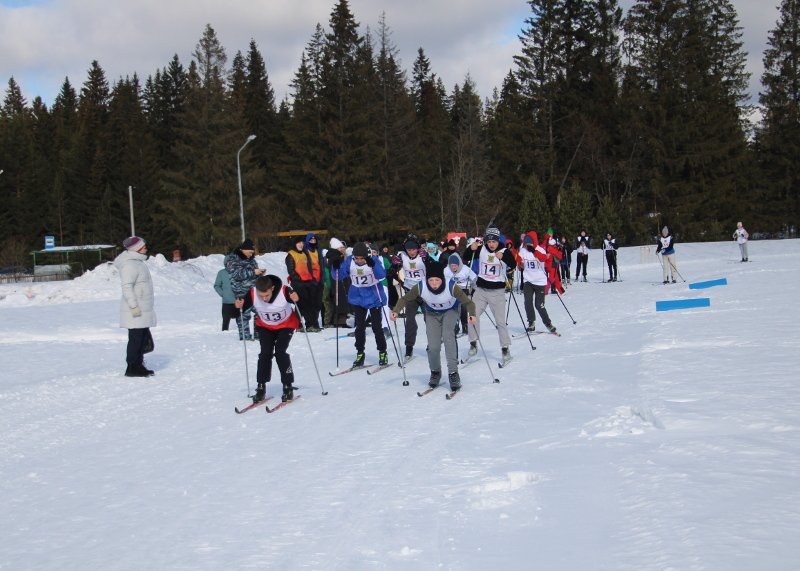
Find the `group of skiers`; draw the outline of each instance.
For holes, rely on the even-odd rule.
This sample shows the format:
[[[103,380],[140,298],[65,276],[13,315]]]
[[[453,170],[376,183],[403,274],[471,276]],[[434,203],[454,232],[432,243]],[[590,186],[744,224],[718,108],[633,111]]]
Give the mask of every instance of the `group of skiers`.
[[[425,324],[431,389],[438,386],[442,378],[441,349],[444,345],[450,391],[461,389],[456,336],[469,335],[468,360],[477,354],[480,335],[479,317],[488,310],[498,334],[504,365],[511,359],[511,339],[507,326],[507,292],[511,291],[515,272],[519,271],[526,319],[526,334],[535,332],[536,312],[549,333],[558,334],[545,307],[546,293],[565,294],[563,282],[571,283],[570,270],[571,254],[575,250],[577,260],[575,280],[585,279],[592,238],[582,229],[572,248],[565,236],[556,239],[550,229],[540,237],[535,230],[521,235],[518,246],[503,236],[497,226],[490,224],[482,236],[468,239],[462,251],[455,240],[439,243],[425,242],[410,232],[394,256],[387,248],[359,241],[350,250],[339,238],[330,239],[330,247],[324,254],[314,233],[297,240],[286,256],[287,282],[257,266],[254,241],[246,239],[226,256],[213,286],[222,298],[222,329],[227,331],[231,318],[236,320],[241,340],[259,339],[260,347],[254,403],[266,399],[266,383],[272,379],[272,359],[277,363],[283,387],[282,402],[293,401],[293,370],[288,350],[294,331],[318,332],[321,326],[345,326],[350,313],[353,317],[356,357],[350,370],[365,367],[366,327],[371,325],[378,353],[378,367],[389,366],[387,338],[392,335],[388,324],[402,317],[405,323],[403,367],[412,358],[418,330],[417,315],[422,312]],[[155,373],[144,366],[143,356],[154,347],[149,328],[156,325],[152,280],[146,266],[147,246],[143,238],[132,236],[123,241],[124,252],[115,260],[122,282],[121,327],[129,329],[126,376],[150,376]],[[673,237],[668,226],[663,226],[655,253],[660,254],[664,284],[676,282],[677,267]],[[616,238],[609,231],[602,243],[611,281],[618,281]],[[740,221],[733,236],[740,248],[743,263],[748,261],[747,243],[749,236]],[[328,308],[324,308],[323,295],[328,283]],[[256,315],[252,335],[248,323]]]

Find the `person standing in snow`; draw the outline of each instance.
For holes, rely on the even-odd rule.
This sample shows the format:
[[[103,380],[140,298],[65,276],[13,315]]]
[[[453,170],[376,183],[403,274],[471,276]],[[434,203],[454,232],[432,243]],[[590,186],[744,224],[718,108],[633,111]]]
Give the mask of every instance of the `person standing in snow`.
[[[616,243],[616,239],[609,231],[604,239],[603,246],[605,253],[606,260],[609,270],[609,281],[617,281],[617,251],[618,247]]]
[[[255,249],[253,241],[248,238],[224,258],[224,265],[230,276],[232,289],[237,299],[243,299],[253,286],[257,277],[264,274],[266,270],[259,268],[254,257]],[[250,323],[252,308],[242,312],[238,321],[240,339],[252,340],[253,337],[250,332]]]
[[[677,266],[675,258],[674,240],[672,235],[668,226],[663,226],[656,252],[657,256],[660,252],[662,257],[663,284],[669,283],[671,278],[671,283],[676,283]]]
[[[523,288],[525,312],[528,324],[527,332],[535,332],[535,310],[538,312],[545,326],[551,333],[555,333],[557,329],[553,325],[545,308],[546,291],[548,284],[547,265],[551,256],[547,250],[547,244],[538,244],[538,235],[534,230],[524,234],[523,246],[519,251],[516,258],[519,266],[523,273]]]
[[[284,286],[279,278],[273,275],[264,275],[257,278],[253,287],[244,298],[236,300],[236,307],[242,309],[252,309],[256,316],[255,327],[259,329],[258,338],[261,350],[258,358],[257,375],[257,388],[252,400],[256,403],[266,399],[266,385],[271,379],[273,355],[279,369],[283,388],[282,402],[293,401],[293,384],[294,378],[291,360],[287,350],[296,329],[300,328],[301,324],[293,305],[299,301],[299,295],[288,286]]]
[[[303,237],[298,237],[295,241],[294,247],[287,253],[285,260],[288,276],[287,281],[298,295],[300,300],[298,306],[305,321],[307,332],[320,332],[319,320],[321,305],[322,261],[317,246],[317,238],[315,234],[310,233]]]
[[[500,230],[491,223],[485,232],[483,244],[477,240],[470,245],[475,260],[473,269],[477,275],[476,288],[473,297],[476,307],[476,313],[478,317],[489,308],[494,316],[494,321],[497,328],[504,362],[511,360],[510,348],[511,340],[508,332],[506,320],[505,294],[507,269],[509,265],[516,266],[516,261],[510,253],[500,248]],[[469,336],[470,346],[468,356],[474,356],[477,352],[477,342],[479,334],[480,321],[476,322],[469,330]]]
[[[235,306],[236,297],[233,291],[230,278],[230,275],[226,269],[222,267],[217,274],[214,284],[214,289],[222,299],[222,331],[229,331],[229,323],[231,319],[237,320],[239,313]]]
[[[392,311],[390,318],[394,322],[410,300],[418,300],[425,305],[429,368],[431,372],[428,385],[433,389],[440,383],[442,370],[441,359],[441,347],[444,343],[451,392],[461,389],[461,382],[458,370],[458,349],[454,332],[459,320],[460,306],[466,308],[469,322],[474,324],[477,320],[475,316],[475,304],[453,280],[445,281],[445,268],[437,262],[430,262],[427,268],[426,279],[404,294]]]
[[[355,346],[357,354],[352,368],[359,368],[365,366],[366,325],[369,316],[379,355],[379,365],[383,366],[388,365],[387,343],[382,326],[382,308],[387,302],[386,293],[379,283],[385,276],[385,270],[378,256],[372,256],[366,243],[360,242],[353,246],[352,254],[346,258],[339,268],[332,271],[332,278],[338,281],[348,276],[350,281],[348,300],[353,308],[355,317]]]
[[[581,268],[583,271],[583,282],[587,282],[587,270],[589,253],[591,248],[591,238],[584,229],[580,233],[576,240],[576,249],[575,247],[577,261],[576,264],[576,282],[580,280]]]
[[[128,328],[128,339],[126,359],[127,365],[125,377],[148,377],[154,375],[154,371],[146,368],[144,364],[144,355],[148,344],[152,346],[152,335],[149,328],[156,326],[156,315],[154,309],[154,292],[151,274],[145,263],[148,257],[146,241],[142,238],[137,236],[130,236],[123,241],[124,251],[115,259],[114,264],[119,273],[122,291],[120,310],[120,328]]]
[[[572,260],[572,256],[571,256],[573,249],[568,243],[566,237],[562,235],[559,241],[559,248],[561,249],[560,264],[561,279],[562,283],[571,284],[570,271],[570,267]]]
[[[328,275],[329,283],[328,301],[329,307],[328,318],[326,318],[326,324],[330,327],[347,327],[347,319],[349,311],[349,304],[347,300],[347,294],[349,283],[348,279],[337,281],[333,280],[332,275],[333,271],[337,270],[346,257],[346,243],[333,236],[330,241],[330,246],[325,255],[325,263]]]
[[[748,246],[749,234],[743,226],[743,222],[737,222],[737,229],[733,232],[733,237],[738,243],[742,259],[740,260],[743,262],[748,262]]]

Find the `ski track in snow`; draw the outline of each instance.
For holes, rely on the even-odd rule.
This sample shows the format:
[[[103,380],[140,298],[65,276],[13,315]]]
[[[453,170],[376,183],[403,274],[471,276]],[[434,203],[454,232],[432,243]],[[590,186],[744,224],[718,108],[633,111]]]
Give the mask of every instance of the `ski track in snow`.
[[[482,359],[461,371],[465,390],[449,403],[441,389],[420,400],[416,395],[429,378],[421,315],[414,360],[405,371],[411,386],[403,387],[401,369],[370,377],[362,371],[331,378],[325,372],[346,364],[354,357],[353,339],[328,340],[331,331],[309,334],[328,397],[323,395],[301,331],[290,347],[301,400],[270,416],[261,408],[236,416],[232,407],[248,403],[243,346],[247,349],[251,391],[254,387],[258,344],[237,341],[235,332],[219,332],[219,299],[210,287],[223,259],[219,254],[172,265],[159,256],[149,261],[156,290],[156,350],[146,360],[157,376],[145,380],[123,377],[126,331],[118,328],[119,283],[113,266],[103,266],[71,282],[0,285],[0,494],[6,516],[0,519],[0,569],[552,569],[754,569],[789,570],[797,567],[800,514],[797,355],[795,284],[800,276],[796,241],[750,242],[752,264],[731,264],[731,243],[678,245],[679,270],[690,282],[728,276],[729,286],[697,291],[680,284],[652,287],[662,273],[657,263],[639,264],[639,248],[620,249],[621,283],[601,285],[600,253],[590,255],[590,283],[572,284],[563,298],[578,325],[573,325],[556,297],[547,296],[547,308],[563,337],[536,336],[532,352],[525,337],[515,340],[510,367],[497,369],[500,350],[495,330],[484,316],[482,339],[496,384]],[[655,313],[655,300],[711,296],[708,309]],[[261,266],[284,277],[282,253],[259,256]],[[522,328],[512,305],[508,326],[513,334]],[[377,359],[373,337],[367,335],[367,359]],[[268,385],[268,395],[280,394],[278,378]],[[468,344],[459,339],[462,358]]]

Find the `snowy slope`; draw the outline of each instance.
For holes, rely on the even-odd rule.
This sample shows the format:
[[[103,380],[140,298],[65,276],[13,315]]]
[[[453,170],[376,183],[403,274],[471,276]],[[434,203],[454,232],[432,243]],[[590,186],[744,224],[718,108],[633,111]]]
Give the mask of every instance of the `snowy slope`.
[[[677,245],[680,272],[689,282],[727,277],[729,286],[690,291],[685,283],[663,286],[658,261],[639,248],[620,249],[620,283],[603,284],[599,251],[590,255],[590,283],[572,285],[563,299],[578,324],[574,326],[556,297],[548,296],[547,306],[563,337],[541,335],[515,341],[508,369],[496,369],[500,345],[487,317],[481,322],[491,373],[483,359],[462,369],[463,391],[449,402],[441,389],[422,399],[416,396],[428,377],[423,326],[404,388],[400,369],[328,377],[331,370],[355,357],[351,338],[335,340],[333,330],[295,337],[290,348],[302,399],[270,416],[260,409],[236,416],[232,407],[248,402],[243,346],[234,332],[219,332],[219,298],[210,288],[223,256],[211,256],[177,264],[151,258],[159,326],[153,330],[157,348],[147,361],[157,376],[147,379],[124,378],[126,331],[118,328],[119,282],[113,267],[103,266],[74,281],[0,286],[0,569],[334,569],[797,570],[800,529],[800,441],[796,283],[800,282],[797,241],[750,242],[751,263],[741,265],[733,243]],[[711,308],[656,313],[656,300],[711,297]],[[281,274],[282,254],[259,257],[261,265]],[[257,344],[246,345],[251,387],[255,379]],[[327,395],[323,396],[306,341],[311,341]],[[512,332],[522,331],[514,304],[509,319]],[[377,359],[373,338],[367,337],[367,359]],[[279,394],[280,384],[272,382],[267,393]]]

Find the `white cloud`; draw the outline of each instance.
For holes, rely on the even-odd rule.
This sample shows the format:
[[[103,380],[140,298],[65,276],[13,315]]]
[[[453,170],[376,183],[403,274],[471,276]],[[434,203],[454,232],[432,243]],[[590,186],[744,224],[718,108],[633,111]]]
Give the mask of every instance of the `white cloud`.
[[[207,22],[214,27],[231,60],[238,49],[246,53],[251,37],[258,44],[278,99],[289,95],[289,84],[317,22],[326,27],[337,0],[271,0],[267,2],[200,0],[139,0],[131,2],[116,0],[56,0],[17,8],[0,7],[0,80],[5,84],[13,75],[30,101],[36,94],[51,103],[67,75],[75,88],[83,83],[92,60],[98,60],[110,81],[137,73],[142,80],[167,64],[176,52],[186,66]],[[423,48],[435,72],[450,90],[469,73],[482,96],[487,98],[513,66],[512,56],[521,50],[516,37],[530,11],[524,0],[406,0],[401,3],[384,0],[351,0],[350,9],[361,28],[376,31],[383,12],[404,67],[410,74],[419,47]],[[763,0],[736,0],[745,35],[754,94],[761,74],[760,64],[768,29],[774,26],[778,10],[764,7]],[[623,0],[626,9],[632,0]]]

